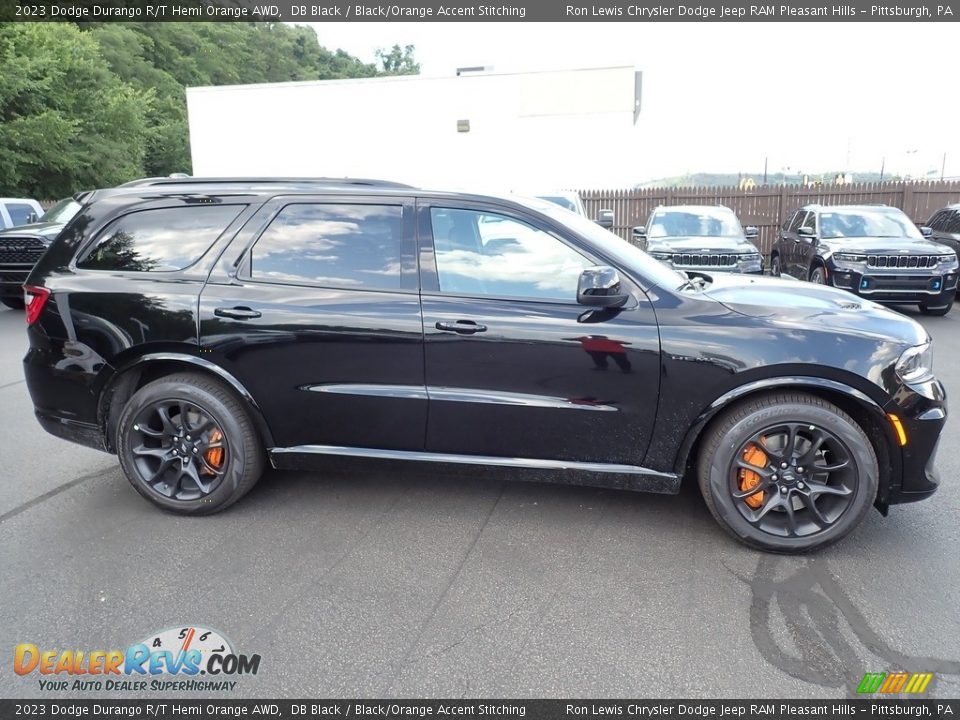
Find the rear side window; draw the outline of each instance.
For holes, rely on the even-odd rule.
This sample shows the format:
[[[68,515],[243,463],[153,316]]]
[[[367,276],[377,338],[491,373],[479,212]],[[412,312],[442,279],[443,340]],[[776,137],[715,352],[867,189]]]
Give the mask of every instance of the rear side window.
[[[16,226],[27,224],[34,219],[36,211],[34,207],[28,204],[20,203],[10,203],[5,206],[11,219],[13,225]]]
[[[198,260],[242,210],[243,206],[206,205],[136,211],[109,223],[92,247],[77,264],[78,268],[113,271],[168,272],[184,269]]]
[[[313,285],[346,289],[399,290],[401,285],[402,207],[398,205],[380,205],[303,203],[288,205],[281,210],[254,245],[250,255],[250,277],[258,281]]]
[[[945,230],[946,222],[948,215],[948,211],[941,210],[934,214],[927,224],[932,230]]]

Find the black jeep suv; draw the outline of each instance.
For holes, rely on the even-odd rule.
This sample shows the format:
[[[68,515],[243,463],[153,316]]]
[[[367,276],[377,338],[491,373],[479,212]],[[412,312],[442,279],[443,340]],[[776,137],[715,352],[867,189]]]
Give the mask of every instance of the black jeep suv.
[[[945,315],[950,311],[957,290],[958,264],[956,253],[943,245],[924,239],[931,229],[919,230],[900,209],[879,205],[853,206],[831,206],[809,205],[792,212],[784,222],[771,253],[771,271],[773,275],[787,274],[800,279],[841,288],[880,303],[917,304],[926,315]]]
[[[513,476],[675,494],[684,475],[695,476],[712,513],[729,533],[755,547],[790,553],[821,547],[848,534],[870,508],[927,498],[939,485],[932,461],[945,417],[944,389],[932,373],[930,337],[915,321],[837,290],[759,277],[678,273],[588,220],[543,201],[426,191],[373,181],[176,179],[147,181],[91,194],[28,279],[26,378],[40,424],[53,434],[116,454],[134,489],[163,509],[196,515],[222,510],[248,492],[269,464],[277,468],[323,468],[326,455],[504,467]]]
[[[731,272],[763,274],[763,257],[752,241],[758,237],[758,228],[750,226],[744,229],[732,209],[722,206],[685,206],[658,206],[650,215],[647,225],[633,228],[632,234],[633,242],[657,259],[673,268],[684,271]]]
[[[0,231],[0,302],[10,308],[19,309],[24,308],[24,299],[23,286],[29,273],[50,244],[81,206],[75,198],[67,198],[55,204],[36,222]]]

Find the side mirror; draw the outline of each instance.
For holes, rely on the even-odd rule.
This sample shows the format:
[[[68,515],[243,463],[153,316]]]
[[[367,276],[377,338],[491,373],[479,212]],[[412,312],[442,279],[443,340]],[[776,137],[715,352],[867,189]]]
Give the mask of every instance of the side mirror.
[[[582,271],[579,277],[577,292],[577,300],[580,304],[599,307],[613,308],[620,307],[627,302],[630,296],[622,291],[620,277],[617,270],[608,266],[595,266]]]
[[[613,210],[608,209],[602,209],[598,211],[596,223],[605,228],[609,229],[613,227],[615,218]]]
[[[921,232],[924,237],[931,237],[934,231],[931,227],[927,226],[921,226],[920,229]]]
[[[36,212],[32,212],[28,215],[27,219],[27,223],[25,224],[32,224],[37,222],[38,220],[38,216]]]
[[[638,240],[642,240],[646,239],[646,226],[636,226],[632,228],[632,237]]]
[[[811,238],[815,238],[815,232],[813,228],[809,226],[803,226],[797,229],[798,236],[802,237]]]
[[[755,239],[759,236],[759,229],[755,226],[747,226],[745,229],[745,235],[746,239],[750,240]]]

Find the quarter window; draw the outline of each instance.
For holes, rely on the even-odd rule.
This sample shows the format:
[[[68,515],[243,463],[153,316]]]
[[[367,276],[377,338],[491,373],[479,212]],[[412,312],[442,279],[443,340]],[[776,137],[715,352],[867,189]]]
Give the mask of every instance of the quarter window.
[[[115,220],[104,229],[93,246],[77,264],[78,268],[115,271],[166,272],[181,270],[196,262],[244,208],[236,205],[210,205],[146,210],[131,213]]]
[[[520,221],[502,215],[462,209],[431,208],[431,217],[440,292],[446,293],[541,299],[555,301],[575,301],[578,279],[582,270],[593,265],[588,259],[552,235]]]
[[[17,226],[26,224],[30,222],[31,218],[36,212],[32,205],[21,203],[11,203],[6,206],[13,225]]]
[[[401,288],[402,208],[398,205],[312,204],[288,204],[273,220],[252,248],[250,260],[250,276],[256,280],[352,289],[396,290]]]

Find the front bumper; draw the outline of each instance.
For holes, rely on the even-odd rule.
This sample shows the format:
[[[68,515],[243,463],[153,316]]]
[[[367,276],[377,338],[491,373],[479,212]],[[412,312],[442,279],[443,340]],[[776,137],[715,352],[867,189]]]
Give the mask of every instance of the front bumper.
[[[682,272],[722,273],[751,274],[764,274],[763,257],[758,255],[755,261],[740,261],[738,255],[731,253],[718,253],[673,253],[667,256],[663,253],[653,253],[653,257],[669,267]]]
[[[867,267],[862,265],[836,265],[828,270],[828,282],[835,287],[847,290],[861,297],[883,303],[921,303],[934,307],[942,307],[952,303],[957,290],[958,278],[958,271],[956,267],[941,271],[900,268],[887,270]]]
[[[936,454],[941,433],[946,422],[947,412],[946,393],[941,383],[936,379],[917,385],[902,385],[884,408],[885,412],[894,414],[901,420],[907,439],[906,445],[899,447],[902,471],[899,484],[894,483],[890,490],[888,504],[908,503],[924,499],[933,494],[940,485],[940,477],[935,467]]]

